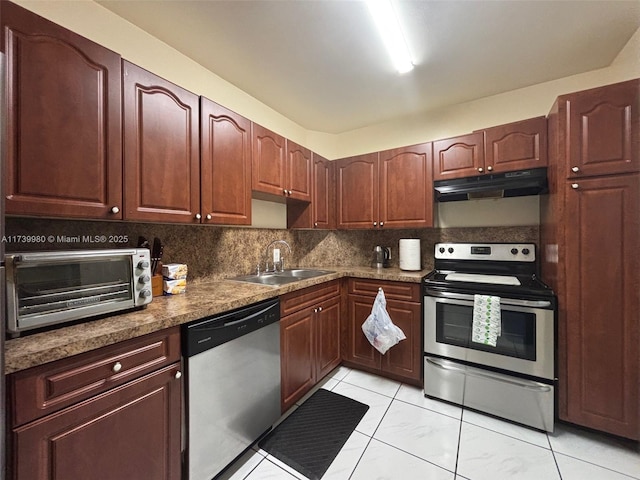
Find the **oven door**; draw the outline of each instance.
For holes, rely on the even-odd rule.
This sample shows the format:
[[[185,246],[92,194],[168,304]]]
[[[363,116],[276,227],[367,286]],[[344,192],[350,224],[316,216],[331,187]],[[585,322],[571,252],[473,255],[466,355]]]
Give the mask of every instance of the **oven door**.
[[[427,288],[424,300],[424,341],[425,353],[451,359],[459,360],[480,366],[486,366],[552,381],[554,379],[555,313],[553,303],[548,300],[526,300],[501,298],[501,333],[495,347],[477,343],[471,341],[472,334],[474,295],[451,292],[433,291]]]

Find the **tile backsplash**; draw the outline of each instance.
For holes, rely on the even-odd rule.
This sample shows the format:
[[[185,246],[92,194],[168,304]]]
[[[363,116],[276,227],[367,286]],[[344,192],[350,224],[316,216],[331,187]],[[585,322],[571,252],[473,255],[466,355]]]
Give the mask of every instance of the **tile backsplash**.
[[[336,231],[316,230],[289,230],[166,224],[49,219],[8,216],[6,220],[6,236],[5,247],[7,252],[43,250],[56,250],[136,247],[140,235],[151,241],[157,236],[165,246],[163,261],[167,263],[175,262],[188,264],[190,279],[207,278],[221,278],[254,272],[258,261],[265,261],[265,248],[272,241],[282,239],[288,242],[292,249],[291,257],[284,248],[282,253],[288,266],[369,266],[374,245],[383,245],[391,248],[391,266],[399,267],[398,248],[400,238],[421,238],[422,269],[429,270],[433,268],[434,245],[439,242],[523,242],[539,244],[539,226],[453,228],[441,229],[436,228],[401,230],[340,230]]]

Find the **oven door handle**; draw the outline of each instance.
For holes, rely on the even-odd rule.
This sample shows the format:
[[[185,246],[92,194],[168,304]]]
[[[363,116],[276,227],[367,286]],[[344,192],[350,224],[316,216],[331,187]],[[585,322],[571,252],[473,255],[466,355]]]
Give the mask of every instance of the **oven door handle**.
[[[552,304],[550,301],[542,301],[526,300],[506,298],[501,297],[500,300],[501,305],[506,305],[527,307],[534,308],[550,308]],[[430,289],[426,289],[426,295],[428,296],[442,298],[459,300],[474,301],[474,295],[458,293],[437,291]]]
[[[531,390],[542,392],[549,392],[551,387],[538,382],[522,380],[507,379],[502,375],[498,376],[494,375],[489,372],[481,372],[476,369],[468,369],[455,366],[449,362],[431,358],[426,358],[426,361],[435,367],[444,370],[462,373],[465,375],[478,377],[500,382]]]

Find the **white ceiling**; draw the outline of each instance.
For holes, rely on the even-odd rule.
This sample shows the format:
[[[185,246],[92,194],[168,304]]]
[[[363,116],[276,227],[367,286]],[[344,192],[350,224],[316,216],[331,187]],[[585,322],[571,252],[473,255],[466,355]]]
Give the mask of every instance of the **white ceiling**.
[[[468,1],[394,0],[416,67],[413,71],[402,76],[395,73],[363,2],[354,0],[152,0],[96,0],[100,4],[158,38],[306,129],[338,133],[587,71],[608,66],[640,25],[640,1],[558,0]]]

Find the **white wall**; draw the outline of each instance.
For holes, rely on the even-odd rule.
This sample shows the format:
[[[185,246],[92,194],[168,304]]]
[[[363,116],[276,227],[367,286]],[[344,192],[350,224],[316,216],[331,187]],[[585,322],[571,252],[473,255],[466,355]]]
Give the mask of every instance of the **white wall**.
[[[127,59],[193,92],[203,95],[280,134],[328,158],[333,159],[454,136],[482,128],[547,114],[557,95],[640,77],[640,28],[609,67],[524,88],[394,121],[383,123],[336,135],[307,130],[234,86],[154,37],[90,0],[61,0],[51,1],[13,0],[18,4],[117,52]],[[510,199],[455,203],[445,207],[439,206],[438,218],[447,226],[461,226],[478,223],[492,225],[499,220],[501,225],[520,225],[521,218],[534,219],[539,211],[537,197],[524,197],[515,203]],[[283,204],[263,205],[263,200],[254,200],[254,217],[260,226],[279,228],[286,223],[286,211]],[[497,209],[504,209],[498,220],[494,214]]]

